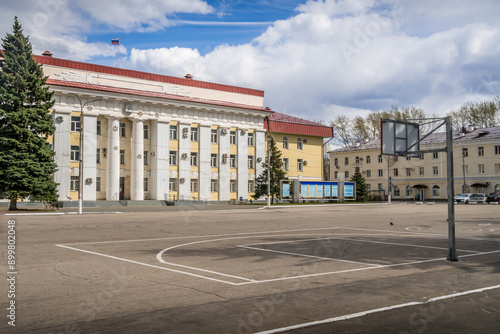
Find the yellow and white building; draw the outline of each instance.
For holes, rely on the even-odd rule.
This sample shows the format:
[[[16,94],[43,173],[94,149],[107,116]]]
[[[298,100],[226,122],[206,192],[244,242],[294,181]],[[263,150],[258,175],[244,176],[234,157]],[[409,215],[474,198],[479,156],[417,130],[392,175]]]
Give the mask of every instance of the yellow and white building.
[[[83,201],[109,200],[183,200],[226,201],[239,198],[248,199],[254,191],[255,179],[262,171],[262,162],[266,154],[266,132],[271,122],[267,118],[275,113],[263,107],[264,91],[194,80],[189,76],[179,78],[53,58],[48,51],[41,56],[35,56],[36,61],[41,64],[49,86],[54,93],[55,104],[53,110],[56,129],[51,139],[58,168],[54,176],[58,186],[59,200],[77,200],[79,190],[79,179],[83,178]],[[310,178],[321,177],[319,145],[323,137],[313,134],[302,137],[307,140],[301,151],[305,164],[302,171],[290,170],[290,177],[306,176]],[[79,159],[83,155],[83,169],[79,171]],[[295,136],[300,135],[292,132],[289,140],[298,140]],[[80,128],[84,139],[80,146]],[[299,159],[295,153],[287,159]]]
[[[418,158],[400,157],[388,162],[386,156],[380,155],[380,139],[355,144],[348,147],[334,150],[329,152],[331,160],[331,180],[337,180],[342,174],[345,180],[349,180],[358,168],[365,178],[369,189],[373,192],[379,190],[387,194],[389,176],[392,183],[391,196],[395,199],[409,200],[413,199],[428,200],[447,199],[447,169],[445,152],[439,152],[420,154]],[[488,193],[500,190],[500,126],[489,128],[473,129],[469,132],[461,132],[457,131],[453,133],[454,180],[455,194],[464,193]],[[420,150],[432,150],[445,148],[446,143],[445,132],[432,134],[420,143]]]

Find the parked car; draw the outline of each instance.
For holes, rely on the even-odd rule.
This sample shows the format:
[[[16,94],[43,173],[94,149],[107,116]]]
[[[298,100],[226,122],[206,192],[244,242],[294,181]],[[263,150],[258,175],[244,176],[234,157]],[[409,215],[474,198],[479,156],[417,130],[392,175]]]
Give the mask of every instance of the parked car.
[[[486,203],[490,204],[492,202],[498,202],[496,203],[500,204],[500,192],[494,192],[489,195],[488,195],[486,199]]]
[[[487,198],[485,194],[481,193],[473,193],[469,198],[469,202],[472,203],[482,204],[486,203],[486,198]]]
[[[466,193],[455,196],[455,201],[458,205],[460,203],[469,204],[470,202],[470,196],[473,195],[469,193]]]

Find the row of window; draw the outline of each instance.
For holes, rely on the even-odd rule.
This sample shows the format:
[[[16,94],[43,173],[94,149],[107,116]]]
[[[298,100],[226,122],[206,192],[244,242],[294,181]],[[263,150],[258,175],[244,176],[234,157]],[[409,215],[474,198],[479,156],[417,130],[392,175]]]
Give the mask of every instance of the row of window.
[[[79,176],[71,176],[70,181],[70,191],[79,191]],[[178,179],[174,178],[169,178],[169,191],[178,191]],[[191,179],[190,184],[190,192],[199,192],[199,179]],[[219,192],[219,180],[215,179],[211,179],[211,192]],[[230,193],[236,193],[238,188],[238,184],[237,180],[230,180]],[[255,180],[248,180],[248,192],[252,193],[255,192]],[[101,177],[96,177],[96,192],[101,192]],[[148,184],[149,186],[149,179],[144,177],[144,191],[147,192],[149,191]]]
[[[485,151],[483,147],[477,147],[477,156],[484,156]],[[494,155],[500,155],[500,145],[494,145]],[[469,152],[468,148],[462,148],[462,156],[467,157],[469,156]],[[439,152],[432,152],[432,159],[439,159]],[[358,164],[364,159],[357,156],[355,158],[355,163]],[[368,155],[365,160],[366,164],[371,164],[371,157]],[[345,156],[344,161],[344,165],[349,165],[349,158]],[[420,153],[418,159],[421,160],[425,160],[424,153]],[[339,166],[339,159],[335,157],[334,161],[334,165]],[[378,155],[378,163],[382,163],[383,159],[382,155]],[[406,157],[406,160],[411,160],[411,157]],[[394,157],[397,161],[398,157]]]

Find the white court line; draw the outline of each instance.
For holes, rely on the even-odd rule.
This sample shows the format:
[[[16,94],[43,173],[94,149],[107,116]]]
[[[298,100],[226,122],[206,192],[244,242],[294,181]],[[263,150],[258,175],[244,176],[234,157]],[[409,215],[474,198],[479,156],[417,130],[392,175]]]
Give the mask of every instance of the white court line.
[[[3,215],[8,216],[30,216],[49,215],[76,215],[79,213],[77,212],[41,212],[39,213],[7,213]],[[83,212],[83,214],[120,214],[124,212],[122,212]]]
[[[408,307],[410,306],[423,305],[434,302],[458,297],[467,295],[496,289],[500,288],[500,284],[495,286],[492,286],[453,294],[436,297],[430,299],[426,302],[412,302],[385,307],[354,313],[331,318],[322,320],[304,323],[296,325],[269,330],[256,333],[257,334],[268,334],[281,333],[289,331],[294,330],[310,327],[323,324],[332,323],[345,320],[362,317],[371,314],[387,311]]]
[[[221,283],[225,283],[233,285],[241,285],[241,283],[235,283],[204,276],[191,273],[177,270],[163,267],[149,264],[136,261],[122,258],[109,255],[85,250],[67,246],[63,245],[55,245],[55,246],[69,249],[82,252],[109,258],[122,261],[158,269],[169,271],[192,276],[199,278],[215,281]],[[248,280],[249,279],[243,279]],[[195,269],[197,268],[192,268]]]
[[[355,261],[345,260],[333,258],[329,258],[304,254],[281,251],[266,249],[251,247],[243,245],[237,245],[237,247],[267,252],[271,252],[276,253],[289,255],[303,257],[319,259],[323,260],[339,262],[343,262],[370,266],[381,267],[381,265],[368,263],[359,262]],[[314,240],[316,239],[311,239]]]

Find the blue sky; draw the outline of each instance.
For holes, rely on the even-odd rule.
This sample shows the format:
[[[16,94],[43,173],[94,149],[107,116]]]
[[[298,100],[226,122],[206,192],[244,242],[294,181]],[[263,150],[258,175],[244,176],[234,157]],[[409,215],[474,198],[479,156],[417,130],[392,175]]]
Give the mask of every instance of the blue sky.
[[[0,15],[0,36],[11,31],[14,16],[18,16],[38,55],[49,49],[55,57],[113,66],[117,65],[111,39],[119,36],[121,44],[120,67],[175,76],[193,75],[195,79],[265,90],[265,104],[274,110],[309,119],[329,121],[339,115],[364,116],[371,112],[398,106],[415,106],[430,114],[444,115],[466,102],[492,99],[500,94],[500,28],[498,17],[500,1],[494,0],[301,0],[107,0],[3,0]]]

